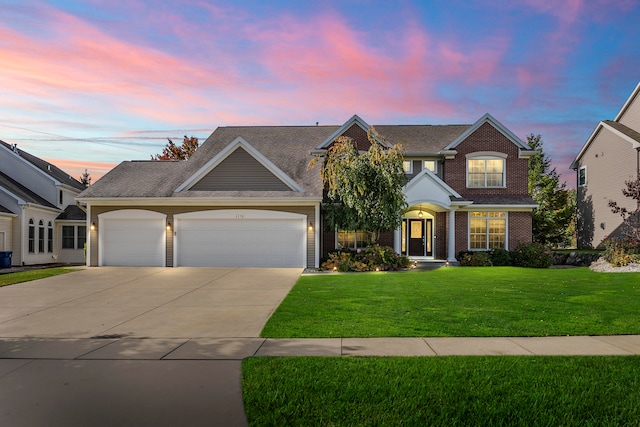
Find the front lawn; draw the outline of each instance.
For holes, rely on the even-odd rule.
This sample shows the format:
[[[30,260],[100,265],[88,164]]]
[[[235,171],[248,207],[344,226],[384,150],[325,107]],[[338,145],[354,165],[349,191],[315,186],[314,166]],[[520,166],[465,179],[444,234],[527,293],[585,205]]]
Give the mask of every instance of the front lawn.
[[[262,333],[264,337],[407,337],[470,336],[543,336],[640,334],[640,273],[597,273],[585,268],[555,269],[529,269],[510,267],[496,267],[486,268],[458,267],[433,270],[390,273],[326,274],[302,276],[266,325]]]
[[[638,425],[640,418],[640,357],[489,357],[377,358],[250,358],[243,361],[243,394],[249,424],[253,426],[295,425],[370,426],[388,425],[431,426],[475,425],[545,426],[599,426]]]
[[[20,272],[0,274],[0,287],[13,284],[30,281],[72,272],[79,270],[77,269],[63,267],[61,268],[49,268],[26,271]]]

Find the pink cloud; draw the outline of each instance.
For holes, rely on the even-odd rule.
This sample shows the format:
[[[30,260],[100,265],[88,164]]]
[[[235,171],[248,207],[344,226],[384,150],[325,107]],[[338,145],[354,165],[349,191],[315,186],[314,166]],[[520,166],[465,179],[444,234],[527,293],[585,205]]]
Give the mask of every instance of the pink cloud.
[[[91,178],[91,182],[94,183],[101,177],[116,166],[116,164],[108,163],[62,159],[58,158],[45,158],[45,160],[56,166],[66,172],[71,176],[79,180],[86,168]]]

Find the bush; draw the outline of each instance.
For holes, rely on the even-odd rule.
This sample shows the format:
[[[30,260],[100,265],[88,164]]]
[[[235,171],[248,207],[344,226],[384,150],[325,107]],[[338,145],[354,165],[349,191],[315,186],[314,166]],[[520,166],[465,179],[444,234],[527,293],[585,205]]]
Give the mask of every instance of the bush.
[[[511,253],[513,264],[515,266],[531,268],[549,268],[553,263],[553,258],[550,251],[548,250],[542,245],[538,243],[520,243]]]
[[[458,258],[461,266],[492,266],[491,256],[489,252],[483,251],[463,251],[459,253]]]
[[[326,270],[345,272],[348,271],[386,271],[403,269],[410,267],[410,261],[408,257],[396,254],[392,248],[388,246],[382,246],[375,244],[360,251],[340,250],[329,253],[327,260],[321,264],[321,269]]]
[[[491,261],[493,266],[512,266],[512,259],[511,255],[507,249],[501,248],[495,248],[491,253]]]
[[[636,262],[638,253],[640,255],[640,240],[629,237],[627,237],[620,239],[614,238],[606,239],[603,243],[605,250],[602,255],[602,256],[606,261],[615,266],[624,266],[630,263]]]

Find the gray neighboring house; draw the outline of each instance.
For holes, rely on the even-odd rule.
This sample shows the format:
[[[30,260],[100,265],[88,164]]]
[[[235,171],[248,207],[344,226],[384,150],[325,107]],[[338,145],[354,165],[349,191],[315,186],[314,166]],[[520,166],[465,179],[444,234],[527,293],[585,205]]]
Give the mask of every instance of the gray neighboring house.
[[[637,205],[633,199],[625,197],[622,193],[626,181],[637,178],[640,173],[640,82],[633,91],[613,120],[602,120],[596,127],[570,166],[576,171],[577,187],[577,242],[579,248],[597,248],[606,238],[623,236],[625,232],[620,215],[613,213],[608,205],[609,200],[614,200],[620,205],[635,211]]]
[[[357,230],[331,230],[325,227],[322,207],[324,194],[318,166],[311,170],[306,167],[314,155],[323,155],[338,136],[349,136],[364,151],[370,146],[367,136],[368,124],[356,114],[340,126],[234,126],[217,128],[187,161],[129,161],[121,163],[78,196],[77,201],[86,206],[89,235],[87,266],[208,266],[317,267],[323,257],[336,248],[360,249],[371,243],[371,234]],[[487,113],[471,125],[376,126],[377,131],[392,144],[402,144],[406,151],[404,166],[407,179],[404,192],[409,208],[402,215],[402,228],[381,234],[379,242],[415,259],[455,261],[459,251],[515,247],[519,242],[531,242],[531,210],[537,206],[527,192],[528,160],[533,153],[526,144]]]
[[[75,198],[86,187],[78,181],[54,165],[28,153],[15,146],[0,140],[0,251],[12,251],[12,266],[54,263],[65,263],[80,264],[84,263],[84,244],[86,240],[86,213],[76,205]]]

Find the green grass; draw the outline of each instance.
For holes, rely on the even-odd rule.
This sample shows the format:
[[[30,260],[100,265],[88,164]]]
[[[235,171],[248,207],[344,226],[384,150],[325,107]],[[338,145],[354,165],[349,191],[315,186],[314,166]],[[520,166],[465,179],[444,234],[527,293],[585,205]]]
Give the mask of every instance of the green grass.
[[[253,426],[271,425],[308,426],[312,425],[357,426],[408,425],[413,426],[490,425],[495,426],[597,426],[640,425],[640,357],[500,357],[378,358],[252,358],[243,360],[243,394],[249,424]]]
[[[77,271],[79,269],[65,268],[45,268],[47,269],[42,269],[11,273],[0,274],[0,287],[44,278]]]
[[[557,269],[528,269],[509,267],[475,268],[468,267],[392,273],[330,274],[302,276],[266,325],[262,333],[263,337],[381,337],[466,336],[542,336],[640,334],[640,273],[597,273],[585,268]]]

